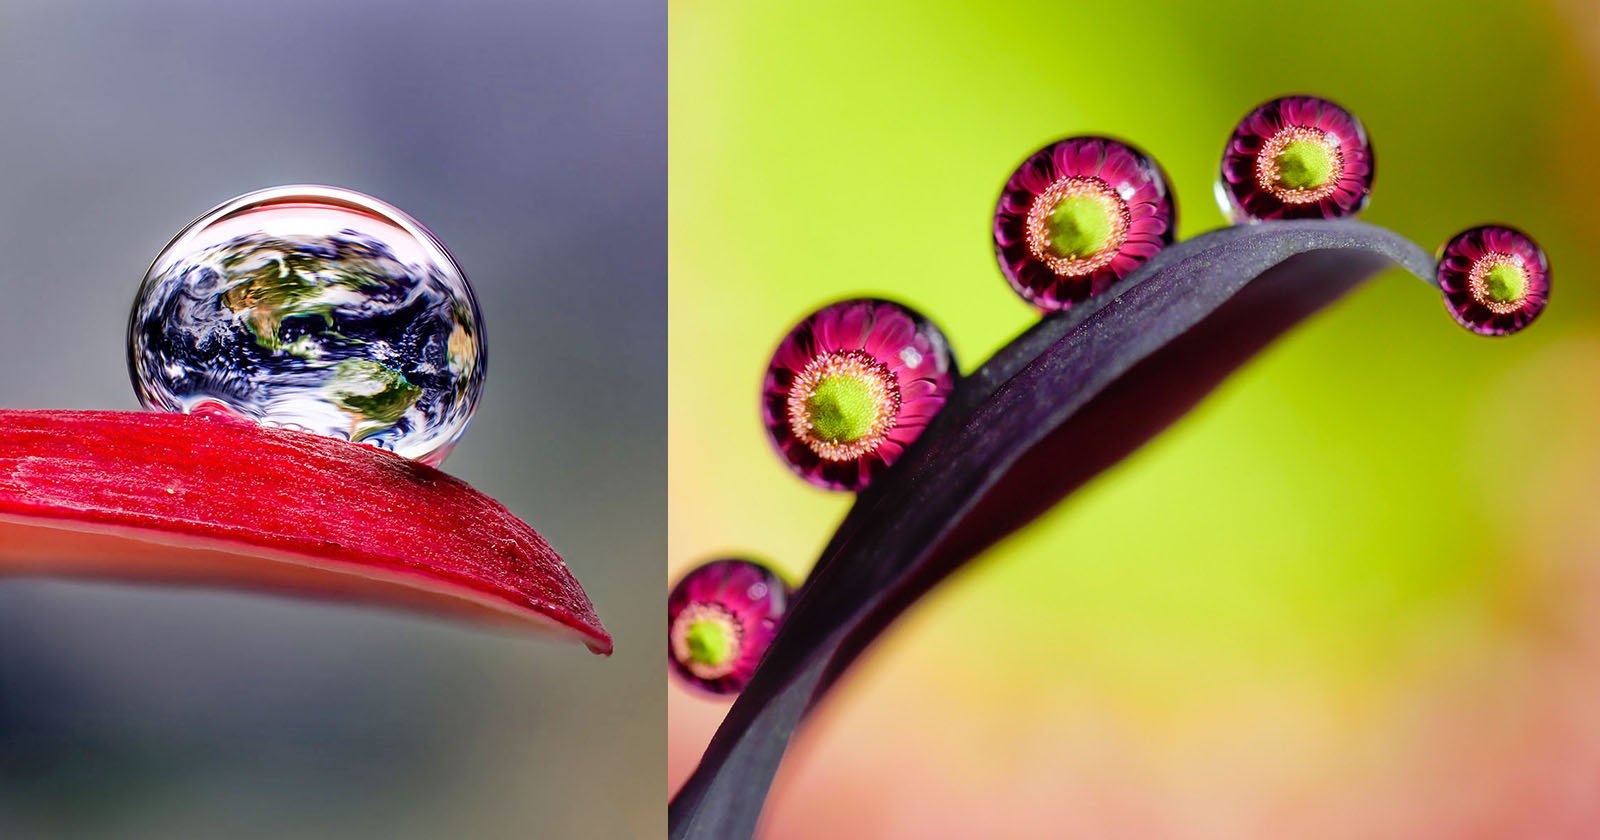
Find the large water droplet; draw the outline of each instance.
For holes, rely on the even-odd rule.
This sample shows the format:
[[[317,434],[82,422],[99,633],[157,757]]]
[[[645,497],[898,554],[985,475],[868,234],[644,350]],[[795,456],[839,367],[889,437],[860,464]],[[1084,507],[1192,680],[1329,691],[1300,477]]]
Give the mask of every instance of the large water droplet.
[[[441,243],[415,220],[386,203],[353,191],[321,186],[286,186],[250,193],[217,206],[182,230],[155,259],[139,290],[130,319],[129,364],[136,391],[147,408],[181,413],[214,403],[266,425],[293,428],[371,444],[433,465],[443,461],[475,411],[486,370],[486,342],[481,314],[467,278]]]

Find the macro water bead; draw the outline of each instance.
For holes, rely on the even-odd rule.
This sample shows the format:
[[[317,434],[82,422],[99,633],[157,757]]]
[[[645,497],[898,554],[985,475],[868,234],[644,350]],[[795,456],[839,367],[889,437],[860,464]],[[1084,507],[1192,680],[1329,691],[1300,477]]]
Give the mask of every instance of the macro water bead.
[[[1174,241],[1177,211],[1164,173],[1152,158],[1128,144],[1101,137],[1073,137],[1053,143],[1028,157],[1006,182],[997,204],[993,229],[997,259],[1005,278],[1019,294],[1042,310],[1060,310],[1101,292]]]
[[[1472,228],[1457,234],[1441,247],[1436,268],[1436,277],[1451,315],[1464,327],[1482,335],[1508,335],[1527,327],[1544,309],[1550,292],[1550,268],[1544,251],[1530,236],[1509,226],[1487,225]]]
[[[1354,216],[1367,205],[1375,173],[1375,158],[1362,123],[1353,114],[1331,101],[1311,96],[1288,96],[1266,102],[1245,115],[1229,138],[1223,154],[1216,190],[1222,212],[1237,223],[1275,219],[1310,219]]]
[[[253,192],[219,205],[182,230],[155,259],[140,287],[129,322],[129,366],[139,398],[146,408],[174,412],[220,407],[266,425],[297,429],[374,445],[433,465],[442,461],[464,430],[479,401],[485,373],[486,344],[481,313],[468,280],[449,253],[431,233],[398,209],[361,193],[329,187],[291,186]]]
[[[807,317],[787,334],[773,355],[763,385],[763,418],[774,447],[796,473],[814,485],[833,490],[853,491],[864,488],[878,471],[893,463],[922,431],[943,405],[954,384],[955,366],[945,337],[931,322],[907,307],[879,299],[854,299],[832,304]]]
[[[669,595],[668,614],[669,663],[674,673],[693,686],[715,694],[737,694],[749,680],[776,633],[791,596],[787,583],[767,566],[747,559],[732,558],[712,561],[693,569],[678,582]]]

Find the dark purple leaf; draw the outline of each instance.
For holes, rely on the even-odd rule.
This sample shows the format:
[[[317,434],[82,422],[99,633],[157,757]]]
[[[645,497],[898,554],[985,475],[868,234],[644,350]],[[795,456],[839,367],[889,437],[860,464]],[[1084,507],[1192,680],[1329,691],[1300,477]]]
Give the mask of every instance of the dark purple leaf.
[[[941,414],[908,453],[859,497],[798,596],[765,659],[721,726],[696,771],[671,803],[670,836],[679,840],[725,840],[752,836],[771,782],[796,726],[842,671],[909,605],[966,561],[1037,516],[1170,424],[1270,341],[1382,270],[1398,264],[1432,284],[1433,260],[1416,245],[1386,230],[1356,221],[1278,221],[1220,230],[1171,246],[1129,277],[1117,291],[1045,318],[959,383]]]

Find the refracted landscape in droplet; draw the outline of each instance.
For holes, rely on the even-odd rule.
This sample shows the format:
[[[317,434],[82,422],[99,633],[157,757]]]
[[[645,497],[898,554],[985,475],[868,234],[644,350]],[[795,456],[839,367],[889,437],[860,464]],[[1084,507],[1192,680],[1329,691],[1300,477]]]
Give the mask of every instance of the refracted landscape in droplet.
[[[238,198],[191,225],[156,259],[140,290],[130,322],[130,367],[140,399],[150,409],[185,412],[213,402],[260,422],[363,442],[431,463],[441,462],[467,425],[480,395],[487,357],[481,318],[466,277],[432,236],[400,212],[359,194],[322,188],[283,189]]]

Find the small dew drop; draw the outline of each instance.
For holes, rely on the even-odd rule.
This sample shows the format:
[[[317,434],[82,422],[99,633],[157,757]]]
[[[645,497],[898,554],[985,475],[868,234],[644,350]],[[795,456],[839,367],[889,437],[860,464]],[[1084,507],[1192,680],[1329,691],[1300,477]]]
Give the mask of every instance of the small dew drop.
[[[670,670],[685,684],[715,695],[734,695],[744,687],[773,638],[785,612],[791,593],[782,578],[762,563],[744,558],[722,558],[698,566],[677,582],[668,597],[668,658]]]

